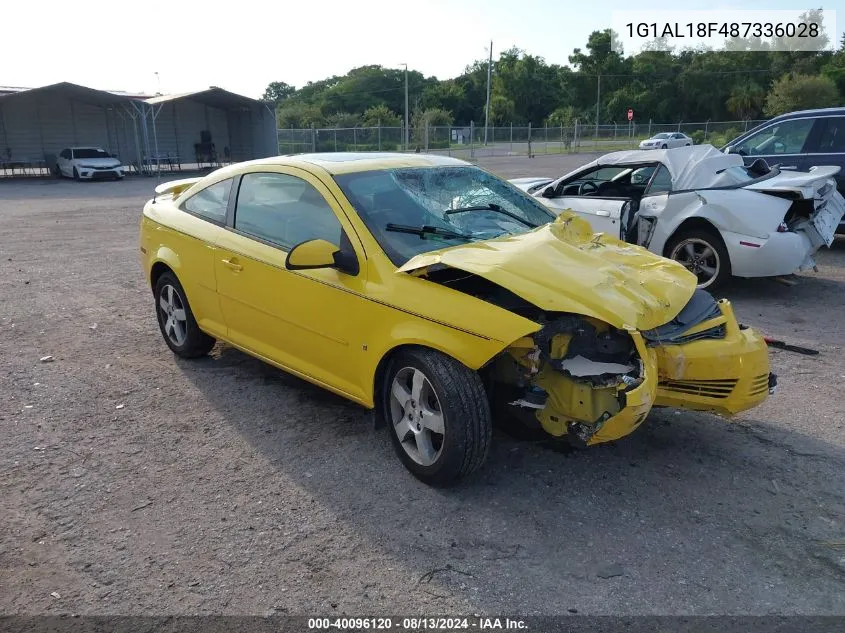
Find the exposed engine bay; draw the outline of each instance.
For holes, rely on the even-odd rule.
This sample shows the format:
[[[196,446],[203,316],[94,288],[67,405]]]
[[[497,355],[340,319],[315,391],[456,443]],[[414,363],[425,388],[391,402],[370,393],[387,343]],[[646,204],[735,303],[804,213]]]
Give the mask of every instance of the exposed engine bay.
[[[630,334],[586,317],[569,314],[558,314],[542,318],[543,328],[532,336],[521,339],[495,360],[491,370],[491,379],[517,396],[504,403],[513,415],[530,425],[532,421],[525,418],[534,417],[546,432],[554,436],[568,435],[585,445],[605,422],[618,414],[627,406],[626,393],[638,387],[644,380],[644,368]]]

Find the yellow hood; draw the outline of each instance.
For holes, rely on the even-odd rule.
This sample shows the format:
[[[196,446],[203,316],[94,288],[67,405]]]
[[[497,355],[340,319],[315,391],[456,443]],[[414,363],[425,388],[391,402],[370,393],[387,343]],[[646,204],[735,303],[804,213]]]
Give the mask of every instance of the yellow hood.
[[[415,256],[397,271],[424,276],[426,267],[440,264],[478,275],[510,291],[546,311],[575,313],[594,317],[619,328],[652,329],[669,321],[677,315],[693,294],[697,281],[695,276],[678,263],[655,255],[640,247],[626,243],[605,234],[593,234],[585,221],[570,213],[563,213],[553,222],[526,233],[446,248]]]

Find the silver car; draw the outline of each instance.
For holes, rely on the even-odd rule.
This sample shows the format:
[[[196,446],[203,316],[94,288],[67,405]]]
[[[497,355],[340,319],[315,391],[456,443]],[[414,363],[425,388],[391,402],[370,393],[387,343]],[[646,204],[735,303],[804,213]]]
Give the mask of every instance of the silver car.
[[[665,132],[653,135],[651,138],[641,141],[639,145],[639,149],[670,149],[678,147],[694,145],[693,139],[683,133],[677,132],[673,133]]]

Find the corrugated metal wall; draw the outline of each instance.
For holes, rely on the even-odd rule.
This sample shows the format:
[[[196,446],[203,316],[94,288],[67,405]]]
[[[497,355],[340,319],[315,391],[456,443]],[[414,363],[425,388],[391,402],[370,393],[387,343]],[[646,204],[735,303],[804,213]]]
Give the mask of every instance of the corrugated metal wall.
[[[0,115],[2,122],[0,129],[0,156],[5,157],[11,154],[11,160],[24,160],[43,159],[49,155],[55,155],[64,148],[72,146],[98,146],[118,155],[125,161],[134,160],[134,137],[130,128],[126,130],[117,111],[122,105],[101,107],[75,101],[62,95],[42,95],[22,96],[7,100],[0,98]]]
[[[139,152],[135,144],[140,145],[140,155],[144,154],[143,130],[137,112],[127,103],[100,107],[73,100],[58,91],[29,95],[20,95],[8,100],[0,96],[0,159],[5,159],[10,152],[12,160],[33,160],[56,154],[66,147],[84,145],[99,146],[119,156],[125,164],[137,163]],[[182,164],[195,162],[195,144],[201,141],[201,130],[209,130],[219,158],[224,159],[224,148],[229,147],[232,161],[241,161],[276,154],[277,150],[268,152],[266,138],[275,138],[275,127],[259,104],[250,108],[222,109],[206,105],[188,98],[162,102],[155,123],[159,154],[177,156]],[[148,117],[149,149],[151,154],[155,152],[152,124]]]

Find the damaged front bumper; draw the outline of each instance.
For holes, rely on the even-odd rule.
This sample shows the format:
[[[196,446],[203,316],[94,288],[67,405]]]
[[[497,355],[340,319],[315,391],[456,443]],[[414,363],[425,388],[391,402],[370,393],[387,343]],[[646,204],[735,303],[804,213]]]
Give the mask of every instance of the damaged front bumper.
[[[657,356],[659,378],[656,405],[694,410],[709,411],[729,416],[754,407],[763,402],[776,386],[776,377],[771,373],[767,343],[751,328],[741,328],[737,322],[730,301],[722,300],[718,304],[723,320],[725,334],[723,338],[699,340],[681,345],[654,345]]]
[[[730,303],[726,300],[716,302],[707,292],[699,291],[672,321],[656,329],[642,332],[632,329],[619,330],[578,316],[560,316],[546,322],[540,331],[513,344],[497,366],[499,383],[513,386],[522,396],[507,403],[518,417],[556,437],[565,436],[576,444],[589,445],[616,440],[630,434],[644,422],[653,405],[710,412],[728,416],[759,405],[776,387],[776,376],[770,372],[767,344],[757,333],[737,323]]]

